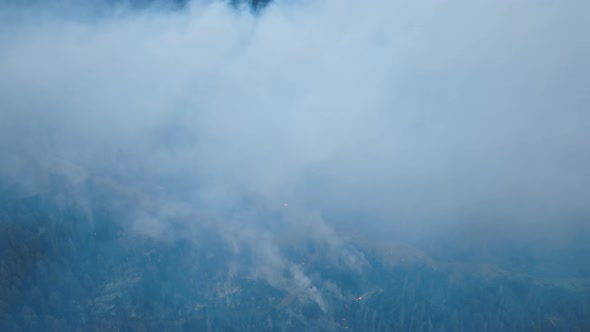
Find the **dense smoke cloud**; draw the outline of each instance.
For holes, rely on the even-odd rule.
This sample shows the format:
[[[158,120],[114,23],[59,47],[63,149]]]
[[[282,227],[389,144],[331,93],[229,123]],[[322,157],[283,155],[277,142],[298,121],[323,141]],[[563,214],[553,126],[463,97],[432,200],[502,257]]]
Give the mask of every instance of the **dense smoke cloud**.
[[[476,236],[479,228],[513,234],[523,241],[540,238],[560,242],[584,228],[589,215],[590,155],[588,150],[590,78],[587,2],[513,1],[476,2],[472,1],[429,2],[327,0],[323,1],[275,1],[260,11],[213,1],[192,1],[180,10],[157,7],[136,12],[119,7],[101,10],[99,16],[75,6],[63,11],[41,7],[6,9],[0,28],[0,141],[2,186],[14,189],[16,198],[50,189],[56,181],[75,188],[91,181],[111,190],[114,197],[128,204],[123,222],[142,235],[168,240],[188,236],[202,227],[217,229],[233,253],[227,267],[314,301],[325,310],[319,284],[298,262],[289,261],[283,253],[309,241],[320,247],[333,263],[359,273],[369,266],[361,252],[348,244],[348,237],[362,236],[379,240],[404,234],[419,237],[459,231]],[[92,201],[81,194],[80,199],[92,220]]]

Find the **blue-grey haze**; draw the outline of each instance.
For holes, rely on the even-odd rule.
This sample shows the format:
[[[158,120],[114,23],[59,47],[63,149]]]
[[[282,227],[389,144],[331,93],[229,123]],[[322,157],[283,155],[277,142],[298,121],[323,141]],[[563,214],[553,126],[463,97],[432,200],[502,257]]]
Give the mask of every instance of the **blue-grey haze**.
[[[590,329],[590,67],[590,1],[400,1],[396,0],[188,1],[0,1],[0,331],[346,331],[584,331]]]

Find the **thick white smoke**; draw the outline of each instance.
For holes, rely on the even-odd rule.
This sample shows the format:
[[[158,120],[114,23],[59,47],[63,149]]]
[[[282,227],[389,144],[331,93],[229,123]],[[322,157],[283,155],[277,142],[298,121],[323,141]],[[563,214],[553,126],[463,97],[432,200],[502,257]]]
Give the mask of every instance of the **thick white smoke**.
[[[27,196],[48,189],[56,177],[73,187],[93,180],[130,204],[127,223],[143,235],[173,239],[201,226],[218,228],[237,255],[244,250],[252,252],[253,262],[247,273],[326,307],[321,293],[301,265],[286,259],[285,248],[308,240],[322,246],[335,263],[357,272],[368,265],[361,253],[347,246],[342,234],[379,239],[401,234],[424,236],[488,225],[516,236],[565,241],[590,216],[590,154],[588,150],[590,78],[587,1],[375,1],[327,0],[322,1],[275,1],[260,12],[234,8],[217,1],[194,1],[180,11],[160,10],[101,12],[101,17],[69,11],[18,8],[5,11],[0,28],[0,173],[4,184]]]

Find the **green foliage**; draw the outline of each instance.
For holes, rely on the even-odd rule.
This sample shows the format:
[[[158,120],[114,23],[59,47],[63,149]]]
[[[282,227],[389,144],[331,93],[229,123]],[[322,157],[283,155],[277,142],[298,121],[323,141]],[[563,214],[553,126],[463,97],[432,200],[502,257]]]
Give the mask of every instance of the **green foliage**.
[[[517,331],[554,330],[581,331],[590,324],[590,292],[586,289],[576,289],[538,282],[532,278],[515,275],[490,278],[474,273],[433,268],[419,263],[388,268],[369,255],[372,267],[361,274],[342,271],[318,260],[309,267],[321,280],[328,281],[342,293],[338,295],[323,291],[328,309],[325,313],[315,303],[273,288],[263,281],[228,274],[227,261],[230,257],[214,232],[203,230],[197,240],[155,241],[135,235],[124,227],[118,209],[108,209],[107,195],[98,195],[92,221],[65,190],[60,201],[53,199],[55,192],[1,203],[0,235],[0,331],[319,331]],[[312,256],[312,246],[295,254]],[[450,278],[451,273],[460,274],[459,278]]]

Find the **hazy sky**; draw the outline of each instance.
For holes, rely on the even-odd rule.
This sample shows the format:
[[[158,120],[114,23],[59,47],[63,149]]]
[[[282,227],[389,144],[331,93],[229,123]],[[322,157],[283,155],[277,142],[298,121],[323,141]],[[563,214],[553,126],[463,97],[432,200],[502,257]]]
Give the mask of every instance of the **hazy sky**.
[[[321,295],[299,265],[284,258],[284,239],[321,242],[341,265],[356,271],[366,264],[362,254],[346,246],[338,228],[382,238],[402,234],[436,234],[487,225],[506,233],[565,241],[574,232],[587,228],[590,211],[590,112],[590,30],[588,1],[409,1],[295,0],[275,2],[256,14],[245,8],[237,9],[216,1],[193,1],[180,11],[159,7],[135,12],[123,6],[81,8],[75,0],[50,7],[1,4],[0,25],[0,142],[2,183],[25,195],[45,189],[53,176],[73,185],[112,178],[123,179],[111,189],[137,198],[126,222],[143,235],[175,237],[177,225],[214,225],[238,257],[247,248],[259,263],[247,272],[324,305]]]

